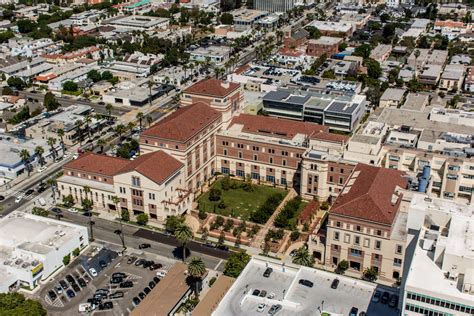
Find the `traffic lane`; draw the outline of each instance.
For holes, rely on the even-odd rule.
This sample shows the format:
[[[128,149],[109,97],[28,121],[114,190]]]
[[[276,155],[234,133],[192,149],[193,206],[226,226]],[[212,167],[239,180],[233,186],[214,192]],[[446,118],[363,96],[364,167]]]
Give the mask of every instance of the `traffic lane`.
[[[141,238],[160,242],[161,243],[177,247],[181,246],[180,242],[173,236],[169,236],[164,234],[143,229],[138,229],[134,235]],[[222,259],[227,260],[231,254],[231,252],[205,246],[201,243],[191,241],[186,244],[186,246],[191,252],[195,252],[204,254]]]

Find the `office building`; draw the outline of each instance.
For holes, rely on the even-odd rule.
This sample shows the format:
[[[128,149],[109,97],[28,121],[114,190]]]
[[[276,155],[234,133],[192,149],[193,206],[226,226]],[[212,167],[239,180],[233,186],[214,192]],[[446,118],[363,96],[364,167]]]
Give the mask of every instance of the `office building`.
[[[294,0],[255,0],[254,4],[254,8],[258,10],[265,11],[272,13],[276,12],[280,12],[284,13],[294,8],[296,1]]]

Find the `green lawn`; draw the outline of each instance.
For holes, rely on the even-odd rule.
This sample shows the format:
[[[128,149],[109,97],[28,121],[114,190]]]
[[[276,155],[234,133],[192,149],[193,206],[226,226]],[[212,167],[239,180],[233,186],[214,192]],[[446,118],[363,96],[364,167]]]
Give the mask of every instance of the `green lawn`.
[[[297,225],[297,220],[300,214],[309,203],[305,201],[301,201],[300,205],[299,206],[298,210],[295,215],[294,217],[289,220],[290,225],[294,225],[295,228]]]
[[[198,199],[199,209],[207,212],[219,214],[227,216],[231,215],[234,217],[240,217],[247,220],[252,212],[258,209],[265,201],[268,197],[276,193],[281,193],[285,196],[287,192],[285,190],[268,186],[254,184],[252,192],[248,192],[239,186],[244,182],[237,180],[232,180],[237,184],[237,188],[226,190],[228,191],[223,190],[221,185],[222,179],[218,179],[212,186],[212,188],[218,188],[222,193],[220,201],[209,201],[209,191],[205,193]],[[224,209],[220,209],[218,206],[222,200],[224,201],[226,206]]]

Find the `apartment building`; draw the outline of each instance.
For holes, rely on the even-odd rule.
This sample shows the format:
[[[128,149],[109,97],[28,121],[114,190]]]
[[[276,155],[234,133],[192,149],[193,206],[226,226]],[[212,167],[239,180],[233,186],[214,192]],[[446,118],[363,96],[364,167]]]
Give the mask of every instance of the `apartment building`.
[[[465,74],[465,66],[461,64],[448,64],[445,68],[440,78],[440,83],[439,88],[444,90],[451,91],[460,91],[463,85]]]
[[[210,178],[216,170],[215,161],[215,134],[221,129],[222,123],[222,114],[201,101],[194,104],[182,107],[154,125],[142,133],[140,139],[141,154],[162,150],[180,161],[184,164],[184,172],[186,179],[186,183],[185,187],[190,190],[195,190],[199,189],[203,182]]]
[[[448,57],[448,50],[439,50],[433,49],[435,50],[425,49],[417,49],[412,52],[407,61],[407,64],[412,67],[416,67],[417,69],[421,69],[425,65],[437,65],[441,66],[445,64]],[[416,56],[415,51],[419,53],[418,57]]]
[[[406,231],[405,226],[407,213],[402,211],[403,190],[407,184],[401,171],[375,167],[358,163],[330,210],[327,227],[325,265],[335,268],[343,260],[349,261],[349,269],[346,273],[350,275],[361,275],[366,268],[375,267],[378,272],[378,279],[385,282],[394,283],[402,277],[406,238]]]
[[[380,63],[385,62],[388,58],[390,55],[392,51],[392,45],[378,44],[371,52],[369,58],[373,59]]]
[[[300,171],[300,165],[304,152],[313,145],[322,148],[329,148],[337,142],[339,135],[329,134],[327,127],[311,123],[300,122],[284,119],[279,119],[270,117],[241,114],[233,119],[228,129],[218,132],[216,138],[216,169],[225,174],[232,174],[243,178],[248,177],[256,181],[266,182],[290,187],[299,185]]]
[[[321,34],[327,36],[335,36],[337,37],[342,36],[344,37],[351,36],[355,30],[351,22],[343,22],[321,21],[313,21],[306,26],[311,26],[315,27],[320,30]]]
[[[86,153],[63,166],[63,175],[57,180],[60,197],[71,195],[76,203],[80,205],[83,199],[87,198],[92,201],[95,209],[110,212],[127,211],[134,216],[144,213],[152,220],[162,222],[168,215],[180,215],[190,210],[192,206],[192,193],[185,188],[186,184],[185,179],[184,164],[162,151],[144,154],[132,161],[126,159],[91,153]],[[119,205],[115,205],[113,199],[114,195],[120,198]],[[86,187],[90,189],[90,194],[85,191]]]
[[[181,105],[186,106],[200,102],[204,103],[222,114],[222,121],[225,128],[228,125],[234,114],[240,111],[243,103],[244,95],[243,88],[239,83],[231,82],[211,78],[209,79],[204,79],[184,90],[181,100]]]
[[[407,316],[422,315],[450,315],[465,316],[474,314],[474,252],[472,248],[472,237],[474,233],[473,206],[461,204],[434,198],[428,198],[423,195],[416,195],[412,199],[409,209],[407,225],[409,232],[408,237],[411,245],[407,250],[407,255],[412,259],[406,268],[407,274],[402,285],[402,314]]]

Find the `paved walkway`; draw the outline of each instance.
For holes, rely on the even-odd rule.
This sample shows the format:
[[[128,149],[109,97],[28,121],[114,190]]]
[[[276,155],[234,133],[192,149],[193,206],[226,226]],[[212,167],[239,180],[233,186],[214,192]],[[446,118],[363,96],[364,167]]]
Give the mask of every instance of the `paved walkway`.
[[[263,227],[262,227],[254,238],[251,244],[251,246],[256,248],[261,249],[266,235],[268,231],[272,228],[273,228],[273,224],[274,220],[279,213],[283,208],[288,201],[296,196],[297,196],[297,192],[292,188],[285,197],[272,215],[267,221]]]

